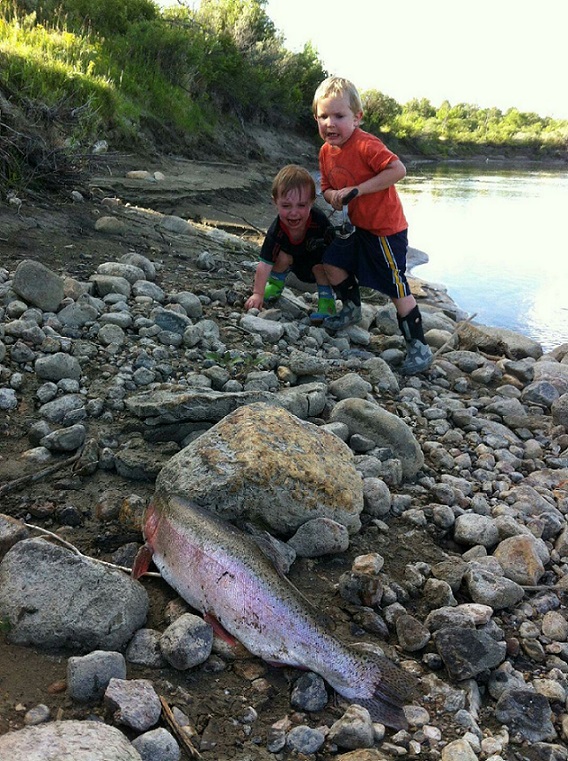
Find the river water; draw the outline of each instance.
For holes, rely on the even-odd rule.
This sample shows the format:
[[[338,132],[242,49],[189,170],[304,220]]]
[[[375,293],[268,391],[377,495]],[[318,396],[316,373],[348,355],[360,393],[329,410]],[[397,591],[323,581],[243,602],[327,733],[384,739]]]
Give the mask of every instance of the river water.
[[[427,281],[443,284],[456,304],[470,315],[476,313],[475,322],[510,329],[535,339],[547,350],[568,341],[568,171],[511,171],[490,168],[434,167],[424,166],[409,169],[406,178],[397,185],[409,223],[409,245],[426,253],[430,261],[414,268],[413,274]]]

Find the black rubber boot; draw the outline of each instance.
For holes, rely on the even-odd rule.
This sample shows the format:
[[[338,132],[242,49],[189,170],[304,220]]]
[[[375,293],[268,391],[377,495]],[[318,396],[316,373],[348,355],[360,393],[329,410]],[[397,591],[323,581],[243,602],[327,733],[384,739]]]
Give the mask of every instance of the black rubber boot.
[[[402,373],[410,375],[425,371],[429,368],[433,360],[433,356],[430,348],[425,340],[420,311],[417,305],[404,317],[397,316],[399,327],[405,339],[407,346],[407,355],[402,365]]]
[[[360,292],[358,283],[354,275],[351,272],[344,281],[333,287],[336,292],[344,303],[349,301],[356,306],[361,306]]]
[[[421,343],[426,343],[423,330],[421,314],[417,304],[406,316],[402,317],[397,314],[397,319],[399,328],[405,339],[408,342],[414,339],[418,339]]]

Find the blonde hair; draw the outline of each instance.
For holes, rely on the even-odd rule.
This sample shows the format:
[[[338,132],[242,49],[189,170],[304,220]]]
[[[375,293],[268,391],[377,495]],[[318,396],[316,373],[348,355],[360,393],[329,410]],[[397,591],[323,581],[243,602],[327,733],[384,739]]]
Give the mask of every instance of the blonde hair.
[[[272,198],[276,201],[280,196],[284,196],[289,192],[295,190],[299,190],[307,186],[309,187],[311,200],[314,201],[316,197],[316,188],[314,179],[308,170],[300,166],[293,164],[285,166],[278,172],[273,181],[272,186]]]
[[[331,97],[341,97],[347,94],[349,101],[349,107],[354,114],[360,113],[363,109],[361,99],[357,89],[351,81],[340,77],[332,76],[321,82],[315,92],[312,107],[314,116],[317,118],[317,108],[320,100]]]

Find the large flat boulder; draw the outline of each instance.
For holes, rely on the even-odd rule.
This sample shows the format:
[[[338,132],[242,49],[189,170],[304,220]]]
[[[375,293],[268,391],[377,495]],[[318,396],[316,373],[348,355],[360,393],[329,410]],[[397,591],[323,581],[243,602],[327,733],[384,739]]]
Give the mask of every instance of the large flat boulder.
[[[179,495],[229,520],[238,518],[257,519],[277,534],[289,536],[306,521],[320,517],[330,518],[345,526],[351,534],[361,529],[359,516],[363,508],[362,480],[354,465],[354,455],[347,445],[333,434],[313,424],[301,420],[283,408],[262,403],[256,403],[238,408],[170,459],[159,473],[156,483],[157,491]]]

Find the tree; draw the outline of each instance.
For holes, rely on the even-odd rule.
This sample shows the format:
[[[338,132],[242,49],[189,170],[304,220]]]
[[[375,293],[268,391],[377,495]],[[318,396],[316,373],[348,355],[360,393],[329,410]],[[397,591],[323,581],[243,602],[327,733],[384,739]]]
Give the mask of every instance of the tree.
[[[366,126],[369,131],[376,132],[381,132],[386,131],[385,128],[389,128],[402,111],[402,107],[393,98],[378,91],[373,89],[362,93],[362,100]]]
[[[200,7],[196,14],[196,18],[218,35],[227,35],[232,39],[239,51],[244,52],[249,51],[258,43],[266,43],[277,38],[275,26],[265,11],[266,0],[202,0]]]
[[[406,103],[404,106],[403,111],[408,114],[414,114],[425,119],[431,118],[436,115],[436,110],[432,105],[428,99],[424,98],[420,99],[414,98]]]

